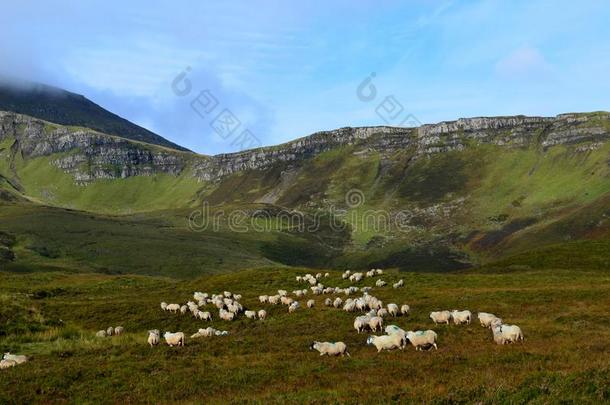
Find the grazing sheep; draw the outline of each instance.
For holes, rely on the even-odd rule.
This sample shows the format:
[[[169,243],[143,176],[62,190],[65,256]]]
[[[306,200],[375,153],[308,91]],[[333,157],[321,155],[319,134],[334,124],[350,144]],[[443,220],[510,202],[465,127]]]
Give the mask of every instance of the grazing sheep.
[[[501,319],[494,315],[494,314],[482,312],[478,312],[478,318],[482,327],[490,328],[495,320],[499,319]]]
[[[357,330],[357,334],[365,330],[369,325],[370,317],[366,316],[360,316],[356,318],[355,318],[353,326]]]
[[[112,336],[114,333],[114,328],[112,327],[108,327],[106,331],[107,336]]]
[[[232,297],[232,293],[228,291],[224,291],[223,293],[224,297],[229,298],[231,298]]]
[[[0,369],[5,369],[16,366],[17,364],[17,362],[13,360],[7,360],[3,359],[1,360],[0,361]]]
[[[349,312],[353,312],[355,309],[356,308],[355,301],[346,301],[343,307],[344,311]]]
[[[284,305],[291,305],[294,301],[291,297],[283,296],[280,299],[281,303]]]
[[[267,295],[262,295],[258,297],[261,304],[262,303],[267,303],[269,298],[269,296]]]
[[[296,311],[300,306],[299,302],[297,301],[295,301],[291,303],[288,308],[288,313],[292,313]]]
[[[267,312],[264,310],[262,309],[258,311],[258,315],[257,313],[259,319],[262,320],[266,319],[267,315]]]
[[[188,306],[186,305],[182,305],[180,308],[180,313],[182,314],[186,314],[187,310],[188,310]]]
[[[383,327],[383,318],[382,318],[378,316],[374,316],[370,318],[369,322],[369,326],[372,331],[376,332],[378,328],[380,332],[381,331]]]
[[[220,319],[227,321],[232,321],[234,318],[235,317],[235,313],[222,309],[219,311],[219,315]]]
[[[200,311],[198,314],[199,319],[201,320],[208,321],[212,321],[213,318],[211,313],[207,311]]]
[[[269,296],[268,298],[268,302],[271,304],[275,305],[279,304],[280,297],[279,295],[275,295],[273,296]]]
[[[122,326],[118,326],[114,328],[114,335],[119,336],[117,335],[122,335],[124,332],[124,328]]]
[[[375,284],[378,287],[382,287],[386,285],[387,283],[384,281],[380,279],[378,279]]]
[[[96,332],[96,337],[100,337],[102,338],[107,336],[106,331],[107,330],[98,330],[100,331]]]
[[[436,349],[438,349],[436,342],[437,340],[437,334],[432,330],[428,330],[424,331],[415,331],[417,332],[409,331],[406,334],[407,342],[410,342],[417,350],[421,350],[425,348],[429,348],[433,347]]]
[[[238,301],[242,299],[242,295],[240,294],[234,294],[233,297],[235,301]]]
[[[404,337],[399,334],[393,334],[391,335],[384,335],[378,336],[372,335],[368,337],[367,342],[368,345],[373,345],[378,349],[378,353],[384,350],[390,350],[399,348],[403,348],[405,344],[404,341],[405,341]]]
[[[385,308],[379,308],[381,309],[377,310],[377,316],[382,317],[387,317],[389,313],[387,309]]]
[[[315,301],[312,299],[311,299],[307,301],[307,307],[309,308],[313,308],[315,304]]]
[[[283,297],[287,295],[287,291],[285,290],[277,290],[278,295],[281,297]]]
[[[400,311],[402,315],[408,315],[410,312],[410,306],[406,304],[404,304],[403,306],[402,304]]]
[[[149,333],[147,341],[150,346],[152,347],[158,345],[160,341],[160,331],[156,329],[154,330],[149,330],[148,333]]]
[[[387,309],[388,313],[394,317],[396,317],[399,313],[399,309],[398,305],[394,304],[395,303],[391,303],[387,305]]]
[[[513,325],[495,324],[492,330],[495,343],[502,344],[513,343],[524,340],[523,334],[519,326]]]
[[[166,331],[164,334],[164,338],[167,344],[171,347],[176,346],[174,345],[180,346],[184,346],[185,342],[185,336],[183,332],[178,332],[174,333],[168,332]]]
[[[330,276],[330,273],[326,272],[325,274],[324,272],[324,277],[326,278]]]
[[[10,354],[10,352],[6,352],[3,357],[3,360],[16,362],[14,363],[18,364],[16,365],[25,363],[28,359],[27,356],[23,355],[18,355]]]
[[[340,297],[336,297],[333,303],[333,307],[338,308],[342,306],[343,302],[341,298]]]
[[[381,269],[376,269],[376,271],[377,275],[381,275],[383,274],[383,270]]]
[[[248,310],[244,312],[244,315],[249,319],[256,319],[257,315],[256,311],[255,311]]]
[[[470,324],[472,318],[472,314],[471,311],[467,310],[462,311],[454,310],[452,311],[451,312],[451,316],[453,320],[455,325],[466,324]]]
[[[406,341],[407,343],[406,336],[406,331],[395,325],[387,325],[385,329],[386,334],[391,335],[397,334],[401,336],[403,338],[401,350],[406,346]]]
[[[178,304],[172,303],[174,304],[168,304],[166,308],[167,311],[174,313],[178,312],[180,309],[180,305]]]
[[[331,298],[326,298],[324,302],[325,306],[332,306],[333,304],[333,302]]]
[[[431,312],[429,317],[432,319],[435,324],[442,323],[449,324],[449,323],[451,319],[451,313],[452,312],[444,310],[446,311],[437,311]]]
[[[167,310],[167,306],[168,304],[164,302],[161,302],[160,307],[161,305],[161,309],[165,311]]]
[[[310,350],[317,350],[320,354],[320,356],[326,355],[331,356],[336,356],[340,355],[342,356],[346,355],[349,357],[351,356],[347,350],[347,346],[342,342],[322,342],[314,341],[310,346]]]

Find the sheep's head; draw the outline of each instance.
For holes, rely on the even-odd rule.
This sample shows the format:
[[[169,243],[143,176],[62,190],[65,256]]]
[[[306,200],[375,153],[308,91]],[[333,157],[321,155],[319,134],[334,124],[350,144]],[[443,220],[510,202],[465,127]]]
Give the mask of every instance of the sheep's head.
[[[369,345],[373,344],[374,336],[369,336],[367,339],[367,345]]]
[[[312,342],[310,346],[310,350],[318,349],[319,342],[317,341],[313,341],[315,342]]]

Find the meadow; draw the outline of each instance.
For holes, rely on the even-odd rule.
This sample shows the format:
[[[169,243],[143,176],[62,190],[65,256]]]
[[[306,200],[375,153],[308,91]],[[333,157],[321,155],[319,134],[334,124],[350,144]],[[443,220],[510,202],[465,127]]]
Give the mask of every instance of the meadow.
[[[389,282],[404,278],[405,288],[377,287],[371,293],[387,303],[410,304],[412,315],[385,320],[407,330],[432,329],[439,334],[439,349],[418,353],[410,346],[400,351],[378,353],[364,342],[368,334],[357,334],[352,325],[355,314],[323,306],[324,295],[314,297],[317,306],[288,314],[285,307],[259,304],[257,297],[284,288],[290,290],[305,286],[295,281],[295,276],[312,270],[270,267],[182,280],[148,276],[53,272],[20,274],[0,271],[0,349],[31,356],[29,363],[0,372],[0,403],[203,403],[249,402],[372,403],[393,401],[419,403],[601,403],[610,401],[610,280],[607,270],[559,269],[504,271],[479,269],[448,274],[388,271],[381,278]],[[160,301],[185,303],[195,290],[213,293],[226,290],[242,294],[244,307],[269,311],[268,320],[198,321],[189,316],[163,312],[159,306]],[[525,343],[501,346],[492,343],[491,333],[476,322],[468,326],[434,325],[427,315],[433,310],[453,308],[492,312],[523,329]],[[182,330],[187,336],[186,347],[147,346],[147,329]],[[313,340],[345,341],[352,357],[338,358],[321,357],[307,348]],[[207,325],[230,331],[228,336],[193,339],[187,337]],[[122,337],[94,338],[95,331],[120,324],[127,330]],[[330,270],[331,276],[323,281],[326,285],[347,286],[337,270]],[[358,285],[374,284],[368,279]]]

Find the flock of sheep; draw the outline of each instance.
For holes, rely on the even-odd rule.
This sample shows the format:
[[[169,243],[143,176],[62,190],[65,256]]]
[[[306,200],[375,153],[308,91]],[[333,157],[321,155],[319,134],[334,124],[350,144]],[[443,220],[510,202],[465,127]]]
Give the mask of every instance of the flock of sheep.
[[[320,281],[324,278],[329,277],[329,273],[308,274],[296,277],[296,282],[309,284],[310,288],[292,290],[292,298],[287,290],[277,290],[277,294],[257,296],[260,304],[285,305],[289,314],[297,311],[301,306],[297,299],[305,297],[311,291],[314,295],[333,294],[344,294],[347,298],[336,297],[324,299],[324,305],[348,312],[366,312],[355,318],[353,325],[358,334],[365,331],[378,332],[385,331],[385,335],[372,335],[367,338],[366,343],[375,346],[378,352],[384,350],[403,349],[409,344],[420,350],[438,349],[436,332],[432,330],[406,331],[395,325],[387,325],[384,330],[384,318],[408,315],[411,310],[408,304],[398,305],[391,302],[384,307],[383,302],[369,293],[374,287],[370,286],[359,287],[351,286],[345,288],[324,286]],[[185,305],[161,303],[162,310],[174,313],[186,314],[190,312],[193,317],[200,320],[211,321],[213,317],[212,312],[201,310],[210,305],[217,308],[219,320],[231,321],[242,315],[249,319],[266,319],[268,312],[264,309],[254,310],[245,308],[240,302],[242,296],[225,290],[222,294],[209,294],[197,291],[193,295],[194,301],[188,301]],[[505,325],[501,319],[490,313],[481,312],[477,314],[481,325],[491,329],[494,342],[501,344],[513,343],[524,339],[522,332],[518,325]],[[455,325],[470,324],[473,316],[470,310],[446,310],[430,312],[430,319],[436,324],[449,324],[452,320]],[[349,355],[346,344],[342,342],[324,342],[314,341],[309,348],[313,350],[317,350],[321,356]],[[371,269],[370,271],[353,273],[347,269],[342,275],[342,279],[357,283],[364,279],[383,275],[383,269]],[[185,334],[181,332],[165,332],[163,337],[169,346],[183,346],[185,342]],[[228,335],[228,331],[222,331],[210,327],[198,330],[191,338]],[[161,337],[159,330],[149,330],[148,343],[151,347],[160,343]],[[383,287],[388,284],[379,278],[375,283],[375,287]],[[307,308],[313,308],[316,302],[312,298],[306,301]],[[393,288],[400,288],[405,285],[402,279],[393,284]],[[360,297],[353,298],[348,296],[362,292]]]
[[[297,275],[295,280],[300,283],[308,283],[311,287],[291,291],[295,298],[290,297],[288,291],[280,289],[273,295],[259,295],[258,300],[261,305],[285,305],[289,314],[302,307],[297,299],[305,297],[311,291],[314,295],[341,294],[346,296],[345,300],[340,297],[326,298],[324,302],[325,306],[340,309],[346,312],[365,312],[355,318],[353,325],[358,334],[365,331],[378,332],[385,331],[385,335],[370,335],[366,341],[367,345],[374,345],[379,353],[383,350],[404,349],[409,343],[417,350],[437,349],[437,334],[434,330],[406,331],[395,325],[387,325],[384,330],[384,318],[408,315],[411,310],[408,304],[398,305],[390,302],[384,307],[383,302],[369,293],[373,286],[350,286],[345,288],[324,286],[319,280],[329,277],[329,273]],[[232,321],[242,315],[246,318],[254,320],[265,320],[268,312],[264,309],[246,309],[240,302],[243,296],[225,290],[223,293],[210,295],[202,292],[194,292],[192,300],[183,305],[161,302],[161,310],[173,313],[189,314],[198,320],[213,321],[212,312],[204,309],[209,306],[216,307],[218,318],[225,321]],[[523,341],[523,334],[519,326],[504,324],[501,318],[489,313],[479,312],[477,316],[482,327],[490,328],[494,342],[498,344],[505,344]],[[429,317],[436,324],[449,324],[452,320],[455,325],[470,324],[473,316],[470,310],[432,311]],[[350,355],[345,342],[324,342],[314,341],[310,346],[310,350],[316,350],[323,356]],[[342,275],[342,279],[357,283],[364,279],[383,275],[383,269],[373,269],[365,273],[345,271]],[[26,356],[5,353],[0,363],[0,370],[24,363],[28,360]],[[186,338],[183,332],[167,332],[162,335],[168,346],[184,346]],[[193,338],[229,335],[229,332],[210,327],[200,329],[189,337]],[[124,334],[124,327],[118,326],[98,331],[95,336],[104,337]],[[161,334],[158,329],[148,331],[148,344],[152,347],[161,343]],[[307,308],[314,308],[316,301],[310,298],[306,303]],[[388,284],[379,278],[374,285],[378,288]],[[405,285],[402,279],[393,284],[393,288],[400,288]],[[361,293],[360,297],[353,298],[349,295]]]

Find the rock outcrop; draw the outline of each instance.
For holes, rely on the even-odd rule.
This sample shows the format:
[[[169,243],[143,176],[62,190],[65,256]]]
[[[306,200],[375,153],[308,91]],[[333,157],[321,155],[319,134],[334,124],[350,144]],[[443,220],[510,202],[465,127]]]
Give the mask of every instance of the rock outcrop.
[[[143,176],[163,173],[178,175],[188,168],[200,181],[214,181],[237,172],[256,169],[261,170],[280,162],[295,162],[341,146],[356,145],[383,153],[391,153],[403,149],[413,150],[416,157],[462,149],[474,144],[492,144],[505,147],[524,147],[535,145],[545,148],[555,145],[594,142],[606,142],[610,137],[610,113],[605,112],[576,114],[563,114],[556,117],[528,117],[524,116],[471,118],[426,125],[416,128],[379,127],[343,128],[331,131],[324,131],[280,145],[215,156],[207,156],[173,150],[153,145],[131,141],[82,128],[60,126],[27,116],[9,112],[0,112],[0,139],[15,138],[24,157],[32,157],[58,155],[51,161],[54,165],[73,175],[77,182],[85,184],[96,179],[123,178],[133,176]]]

